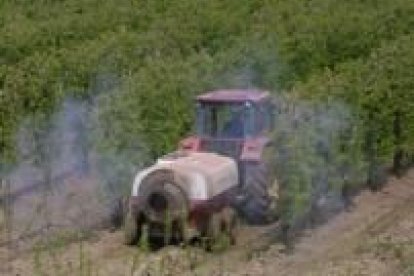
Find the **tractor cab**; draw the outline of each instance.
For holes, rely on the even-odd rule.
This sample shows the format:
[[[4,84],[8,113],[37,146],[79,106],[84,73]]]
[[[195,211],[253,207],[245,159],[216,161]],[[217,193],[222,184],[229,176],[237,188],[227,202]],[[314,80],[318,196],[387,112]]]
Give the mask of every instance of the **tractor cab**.
[[[262,144],[266,143],[268,134],[273,129],[273,109],[268,92],[253,90],[221,90],[210,92],[197,97],[195,135],[182,141],[180,146],[181,150],[214,152],[238,159],[255,158],[254,154],[250,154],[253,148],[260,148]]]

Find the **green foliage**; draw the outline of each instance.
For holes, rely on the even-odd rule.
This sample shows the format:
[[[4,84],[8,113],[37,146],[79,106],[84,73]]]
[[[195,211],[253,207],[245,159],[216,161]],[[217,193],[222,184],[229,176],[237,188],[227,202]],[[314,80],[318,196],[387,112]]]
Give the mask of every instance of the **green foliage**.
[[[295,132],[287,137],[288,143],[280,143],[290,148],[289,153],[294,154],[281,163],[280,174],[288,179],[282,178],[283,189],[281,204],[283,219],[291,221],[307,213],[314,199],[312,197],[318,188],[312,180],[317,176],[324,176],[316,183],[323,183],[324,178],[330,185],[330,190],[353,189],[369,183],[373,189],[382,183],[379,174],[381,167],[389,168],[394,165],[396,156],[401,152],[404,156],[413,154],[414,83],[413,79],[414,59],[414,52],[410,44],[414,38],[411,34],[383,44],[364,58],[348,61],[337,66],[335,70],[326,70],[320,74],[313,75],[308,81],[296,85],[293,90],[296,96],[319,105],[323,103],[339,112],[344,109],[349,113],[346,117],[346,125],[337,129],[325,124],[315,126],[315,113],[319,108],[311,107],[312,112],[299,119],[298,127],[290,128]],[[308,142],[313,143],[318,135],[329,140],[329,159],[314,150],[318,147],[309,146]],[[321,115],[341,123],[345,118],[325,109]],[[337,102],[342,102],[344,106],[338,106]],[[290,121],[286,117],[282,121]]]
[[[335,102],[315,102],[300,100],[290,96],[282,98],[277,98],[280,111],[276,120],[276,129],[274,133],[274,140],[277,146],[276,162],[275,166],[280,187],[280,199],[277,203],[282,220],[289,224],[302,223],[304,218],[308,218],[316,215],[323,220],[323,215],[315,213],[319,210],[338,208],[342,203],[342,195],[344,187],[348,188],[352,185],[363,182],[363,173],[366,165],[361,155],[361,148],[356,138],[357,134],[353,125],[354,120],[346,105]]]
[[[189,97],[206,89],[222,86],[263,86],[269,88],[286,87],[325,67],[334,68],[336,64],[345,60],[368,55],[372,48],[387,40],[410,31],[413,26],[413,5],[404,1],[352,1],[316,0],[305,3],[299,0],[293,1],[180,1],[168,4],[162,1],[121,1],[67,0],[63,1],[4,1],[0,12],[1,62],[0,72],[1,108],[1,151],[12,157],[13,135],[22,118],[33,112],[49,112],[66,96],[73,94],[84,96],[92,92],[99,92],[99,86],[94,88],[94,78],[101,72],[110,72],[124,80],[133,78],[135,92],[133,96],[141,99],[147,106],[135,106],[136,114],[130,116],[153,122],[122,127],[115,133],[122,133],[132,128],[134,133],[143,132],[145,139],[151,141],[150,150],[156,154],[170,150],[184,132],[188,131],[192,110],[188,109]],[[164,99],[168,93],[173,100],[174,107],[168,115],[147,109],[153,105],[158,109],[160,94]],[[177,116],[170,116],[177,110],[182,112],[183,121]],[[130,100],[117,97],[118,106]],[[130,97],[130,93],[125,92],[123,97]],[[174,93],[169,92],[178,89],[182,91]]]
[[[393,155],[397,149],[401,148],[408,153],[413,151],[413,122],[414,111],[413,107],[414,101],[414,85],[412,71],[414,67],[414,51],[410,45],[414,37],[410,34],[387,43],[375,50],[365,59],[354,60],[340,65],[335,72],[329,70],[312,78],[305,84],[298,86],[301,94],[310,96],[314,98],[331,99],[341,99],[352,107],[352,114],[356,116],[355,125],[359,130],[356,139],[360,140],[359,144],[365,144],[366,154],[373,154],[375,158],[386,164],[392,164]],[[396,117],[398,113],[400,117],[398,124],[401,131],[396,134]],[[373,147],[374,153],[369,153],[369,147]],[[368,145],[368,137],[372,144]]]
[[[382,41],[388,41],[401,35],[410,33],[414,23],[412,16],[414,12],[414,5],[403,0],[395,1],[358,1],[316,0],[304,2],[300,0],[296,1],[267,1],[261,12],[257,26],[260,32],[272,38],[278,49],[278,54],[283,66],[279,75],[280,84],[285,87],[293,85],[298,80],[304,80],[311,74],[316,73],[320,70],[326,68],[334,69],[336,65],[348,60],[368,56],[372,49],[379,46]]]

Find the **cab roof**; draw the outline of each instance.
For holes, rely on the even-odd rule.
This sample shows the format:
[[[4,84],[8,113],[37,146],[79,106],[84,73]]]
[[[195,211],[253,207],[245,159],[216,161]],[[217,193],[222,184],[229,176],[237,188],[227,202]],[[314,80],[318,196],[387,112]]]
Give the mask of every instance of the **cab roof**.
[[[269,92],[261,90],[249,89],[244,90],[242,89],[227,89],[223,90],[210,91],[197,97],[197,100],[201,102],[222,103],[241,103],[250,101],[251,102],[260,102],[264,100],[270,96]]]

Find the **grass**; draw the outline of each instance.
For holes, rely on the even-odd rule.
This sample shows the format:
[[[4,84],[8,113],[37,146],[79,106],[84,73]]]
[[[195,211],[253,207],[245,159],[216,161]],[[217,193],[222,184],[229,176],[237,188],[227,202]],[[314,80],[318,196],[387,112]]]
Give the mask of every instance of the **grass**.
[[[94,236],[95,233],[91,231],[85,231],[69,230],[65,229],[65,230],[58,231],[52,234],[48,234],[47,238],[42,238],[34,245],[32,250],[33,272],[36,275],[60,275],[94,275],[92,263],[87,253],[84,248],[84,243]],[[61,257],[64,252],[71,246],[76,245],[78,246],[77,253],[77,262],[72,262],[71,260],[63,261]]]

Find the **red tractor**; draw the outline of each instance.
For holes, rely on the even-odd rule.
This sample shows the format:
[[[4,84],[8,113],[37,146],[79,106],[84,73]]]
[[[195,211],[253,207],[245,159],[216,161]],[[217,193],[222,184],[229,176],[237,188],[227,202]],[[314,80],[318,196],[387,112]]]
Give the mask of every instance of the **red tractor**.
[[[272,216],[269,211],[271,205],[275,203],[276,193],[270,196],[269,191],[277,189],[277,182],[271,166],[274,153],[270,136],[274,125],[273,106],[268,92],[253,90],[220,90],[200,95],[197,99],[196,129],[195,134],[181,141],[177,151],[161,158],[152,166],[138,173],[134,182],[128,210],[125,220],[125,241],[129,244],[133,243],[140,237],[142,225],[147,225],[151,236],[164,235],[167,216],[171,232],[181,237],[206,236],[214,236],[222,230],[231,235],[237,212],[250,224],[268,223]]]

